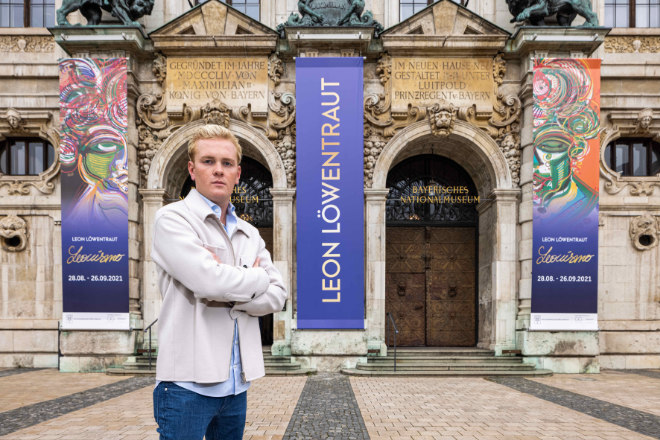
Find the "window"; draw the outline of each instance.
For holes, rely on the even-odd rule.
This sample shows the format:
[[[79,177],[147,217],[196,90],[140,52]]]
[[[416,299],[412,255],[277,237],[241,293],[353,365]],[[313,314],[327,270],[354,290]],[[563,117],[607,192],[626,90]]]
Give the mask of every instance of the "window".
[[[400,0],[400,22],[410,17],[425,8],[429,5],[433,3],[438,0]]]
[[[55,159],[55,151],[51,144],[39,138],[13,138],[0,142],[0,172],[9,175],[37,175],[43,172],[50,167]]]
[[[654,176],[660,173],[660,143],[654,141],[650,139],[638,138],[621,138],[610,143],[606,148],[605,155],[605,159],[609,167],[616,172],[620,172],[622,176]]]
[[[55,0],[0,0],[0,27],[49,27],[55,25]]]
[[[605,26],[610,27],[635,27],[639,28],[660,27],[660,0],[605,0]]]
[[[260,4],[259,0],[221,0],[222,2],[227,4],[239,11],[258,21],[260,20]],[[199,4],[203,3],[208,0],[196,0],[194,4]]]

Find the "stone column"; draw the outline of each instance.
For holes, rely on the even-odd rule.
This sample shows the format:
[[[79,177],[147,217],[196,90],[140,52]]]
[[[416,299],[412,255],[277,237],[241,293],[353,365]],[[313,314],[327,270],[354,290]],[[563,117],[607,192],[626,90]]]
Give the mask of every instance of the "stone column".
[[[273,262],[282,274],[289,295],[285,310],[273,315],[273,336],[272,353],[276,355],[291,355],[291,334],[293,310],[293,258],[294,254],[293,243],[293,227],[294,223],[293,204],[296,189],[281,188],[270,190],[273,202]]]
[[[163,202],[165,193],[165,189],[139,189],[139,192],[142,197],[142,237],[143,253],[144,257],[142,265],[142,293],[141,291],[143,318],[145,327],[151,324],[154,320],[158,318],[162,301],[157,282],[157,274],[155,265],[151,258],[151,250],[153,234],[153,227],[156,211],[163,206]],[[152,331],[152,343],[157,344],[156,332]]]
[[[517,208],[520,190],[516,189],[495,189],[490,196],[494,201],[496,224],[495,229],[494,256],[492,265],[493,293],[494,331],[491,349],[499,356],[504,350],[515,349],[516,328],[518,263],[517,256]]]
[[[389,189],[367,189],[365,191],[365,249],[366,255],[365,276],[367,343],[369,352],[374,353],[377,349],[379,354],[386,354],[385,335],[385,276],[386,254],[386,217],[385,213],[386,201]]]

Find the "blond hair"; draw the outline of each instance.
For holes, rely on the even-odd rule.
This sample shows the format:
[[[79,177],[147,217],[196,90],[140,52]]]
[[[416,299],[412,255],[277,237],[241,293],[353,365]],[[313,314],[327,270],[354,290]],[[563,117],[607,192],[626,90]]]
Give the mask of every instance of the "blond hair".
[[[223,126],[212,124],[208,124],[198,128],[193,134],[191,139],[188,144],[188,152],[189,160],[193,162],[197,149],[197,142],[201,140],[212,139],[216,139],[216,138],[229,140],[236,148],[237,156],[237,163],[240,164],[242,157],[242,148],[237,138],[230,130]]]

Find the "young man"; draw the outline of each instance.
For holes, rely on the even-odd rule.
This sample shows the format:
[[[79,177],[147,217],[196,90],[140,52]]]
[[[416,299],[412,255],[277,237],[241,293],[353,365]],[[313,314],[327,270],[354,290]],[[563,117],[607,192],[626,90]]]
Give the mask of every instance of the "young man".
[[[157,386],[154,392],[154,412],[161,440],[223,440],[242,439],[247,405],[246,392],[250,381],[265,375],[258,317],[282,310],[287,296],[280,273],[274,266],[257,229],[236,216],[230,198],[234,187],[239,181],[242,150],[235,136],[223,126],[207,125],[200,128],[190,140],[188,170],[195,186],[184,200],[165,206],[158,211],[155,218],[152,258],[158,267],[159,285],[163,299],[158,325],[159,351],[157,365]]]

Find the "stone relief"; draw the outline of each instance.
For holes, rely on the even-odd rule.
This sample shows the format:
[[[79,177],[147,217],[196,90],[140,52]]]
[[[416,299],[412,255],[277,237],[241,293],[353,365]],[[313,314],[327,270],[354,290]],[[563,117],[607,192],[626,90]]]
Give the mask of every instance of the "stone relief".
[[[660,175],[652,176],[624,176],[608,167],[605,157],[606,146],[611,142],[622,137],[642,136],[660,141],[660,121],[654,118],[653,109],[644,109],[638,112],[630,110],[622,111],[613,111],[601,117],[604,127],[600,137],[601,146],[600,151],[600,174],[606,181],[604,187],[606,192],[613,195],[618,194],[626,188],[631,196],[652,196],[656,187],[660,187]],[[604,123],[607,119],[608,124]]]
[[[429,120],[433,134],[437,136],[446,137],[452,132],[455,118],[458,110],[449,102],[443,100],[427,109],[429,117]]]
[[[373,173],[371,164],[376,162],[384,145],[400,130],[413,123],[428,117],[433,133],[439,136],[446,136],[451,134],[455,120],[462,120],[482,129],[496,142],[502,151],[510,168],[514,183],[518,185],[520,178],[521,157],[520,146],[520,120],[522,112],[522,103],[516,95],[509,95],[498,91],[497,101],[490,114],[478,114],[475,105],[458,108],[451,103],[439,102],[427,108],[422,108],[409,103],[406,112],[393,112],[391,106],[391,97],[392,93],[390,80],[392,65],[391,57],[387,54],[383,54],[377,63],[376,72],[384,89],[384,93],[373,93],[366,96],[364,100],[365,134],[365,185],[371,188]],[[492,67],[493,80],[497,87],[501,87],[506,71],[506,64],[500,53],[494,58]]]
[[[16,252],[23,251],[26,247],[28,234],[26,221],[19,217],[14,215],[9,215],[0,219],[0,238],[2,238],[2,248],[7,251],[12,252]]]
[[[0,52],[10,52],[19,53],[23,52],[28,53],[45,53],[54,52],[55,45],[53,36],[0,36]]]
[[[658,241],[660,238],[660,217],[655,216],[648,214],[647,214],[631,219],[629,230],[630,238],[634,247],[641,251],[648,250],[658,245]]]
[[[660,52],[660,37],[627,36],[615,36],[613,37],[607,37],[604,43],[605,53],[656,53]]]
[[[10,108],[5,113],[4,117],[0,119],[0,136],[9,136],[14,135],[39,137],[48,140],[57,152],[59,147],[59,131],[55,124],[59,122],[58,113],[35,114],[28,112],[20,113],[16,110]],[[51,166],[39,175],[25,175],[17,176],[0,174],[0,189],[7,187],[7,195],[31,195],[31,186],[44,194],[52,194],[55,188],[54,179],[58,174],[60,169],[59,159],[56,158]]]

